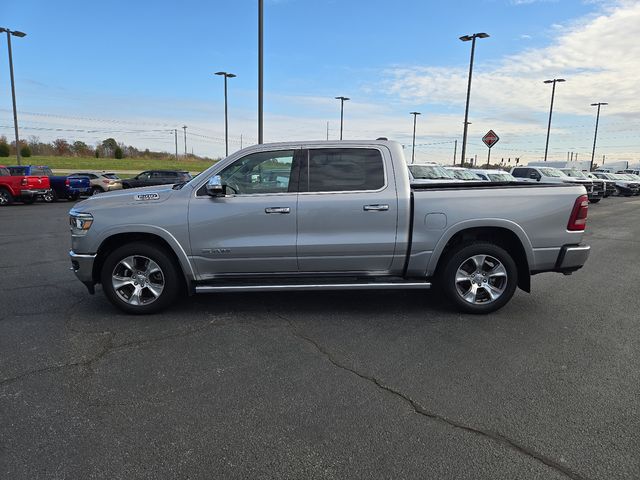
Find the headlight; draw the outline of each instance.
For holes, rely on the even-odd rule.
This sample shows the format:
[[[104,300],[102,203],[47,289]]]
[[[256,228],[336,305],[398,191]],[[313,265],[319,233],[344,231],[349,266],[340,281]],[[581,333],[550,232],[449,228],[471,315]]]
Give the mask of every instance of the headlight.
[[[69,219],[72,235],[86,235],[93,222],[93,216],[88,213],[76,213],[70,215]]]

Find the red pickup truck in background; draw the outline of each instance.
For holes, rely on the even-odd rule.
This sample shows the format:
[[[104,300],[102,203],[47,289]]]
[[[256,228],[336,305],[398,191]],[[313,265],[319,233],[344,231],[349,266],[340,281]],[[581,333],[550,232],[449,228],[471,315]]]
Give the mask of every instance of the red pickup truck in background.
[[[11,175],[10,171],[4,166],[0,166],[0,206],[10,205],[14,201],[20,201],[27,204],[31,204],[35,202],[38,196],[43,195],[50,194],[51,190],[50,185],[49,178],[45,176],[37,176]]]

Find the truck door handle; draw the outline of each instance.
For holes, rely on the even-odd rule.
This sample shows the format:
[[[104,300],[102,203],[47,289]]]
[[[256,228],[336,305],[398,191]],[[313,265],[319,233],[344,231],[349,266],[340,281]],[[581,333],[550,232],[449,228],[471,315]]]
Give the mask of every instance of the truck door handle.
[[[290,212],[290,207],[267,207],[269,208],[265,208],[265,213],[268,214],[289,214]]]
[[[389,205],[383,204],[375,204],[371,205],[364,205],[363,208],[364,211],[388,211],[389,209]]]

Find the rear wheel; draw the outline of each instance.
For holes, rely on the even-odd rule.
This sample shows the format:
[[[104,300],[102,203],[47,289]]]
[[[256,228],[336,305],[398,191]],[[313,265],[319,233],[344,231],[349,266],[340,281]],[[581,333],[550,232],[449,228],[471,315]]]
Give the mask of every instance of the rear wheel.
[[[175,300],[180,290],[181,282],[180,272],[172,256],[165,249],[152,244],[143,242],[135,242],[120,247],[107,256],[101,271],[101,281],[103,289],[111,303],[125,312],[135,314],[149,314],[165,309]]]
[[[512,297],[517,286],[517,268],[513,259],[505,249],[490,243],[480,242],[474,242],[461,245],[450,252],[445,259],[444,267],[440,279],[444,292],[451,301],[461,310],[468,313],[481,314],[491,313],[503,307]]]
[[[13,197],[11,193],[7,190],[3,188],[0,188],[0,206],[4,206],[11,205],[13,202]]]
[[[47,203],[52,203],[57,201],[58,199],[57,193],[53,190],[51,190],[46,193],[42,195],[42,199]]]
[[[91,195],[95,195],[103,192],[103,191],[100,187],[96,186],[93,186],[91,190]]]
[[[595,203],[593,204],[600,202],[601,199],[599,198],[595,198],[597,199],[593,199],[589,200],[589,203]]]
[[[79,199],[80,195],[79,193],[73,193],[75,194],[71,194],[66,198],[70,201],[77,201]]]

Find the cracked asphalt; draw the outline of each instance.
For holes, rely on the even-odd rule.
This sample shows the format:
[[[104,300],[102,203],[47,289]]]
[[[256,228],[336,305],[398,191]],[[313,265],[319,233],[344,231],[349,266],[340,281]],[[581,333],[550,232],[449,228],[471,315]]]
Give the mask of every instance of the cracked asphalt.
[[[100,290],[92,297],[68,269],[67,202],[0,208],[0,479],[308,478],[561,479],[640,479],[640,239],[640,199],[609,198],[590,208],[587,240],[593,247],[587,266],[570,277],[547,273],[533,278],[533,294],[517,292],[512,302],[496,314],[482,317],[457,314],[433,292],[367,292],[224,294],[191,297],[164,314],[146,317],[127,317],[109,305]]]

